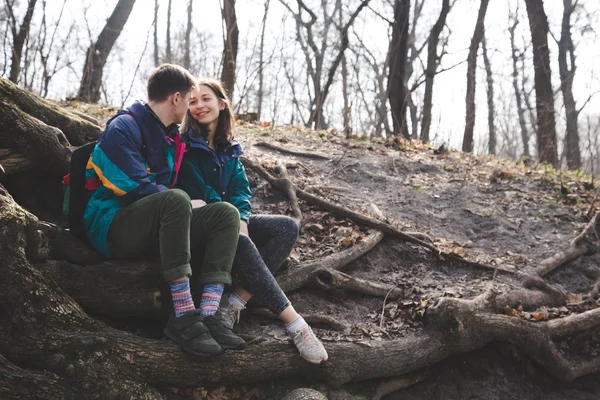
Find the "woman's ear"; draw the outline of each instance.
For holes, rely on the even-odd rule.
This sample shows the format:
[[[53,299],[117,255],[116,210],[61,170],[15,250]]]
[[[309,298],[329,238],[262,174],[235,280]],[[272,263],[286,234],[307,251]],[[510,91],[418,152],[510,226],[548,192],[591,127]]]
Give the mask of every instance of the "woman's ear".
[[[225,104],[223,101],[219,100],[219,110],[222,111],[224,110],[226,105]]]

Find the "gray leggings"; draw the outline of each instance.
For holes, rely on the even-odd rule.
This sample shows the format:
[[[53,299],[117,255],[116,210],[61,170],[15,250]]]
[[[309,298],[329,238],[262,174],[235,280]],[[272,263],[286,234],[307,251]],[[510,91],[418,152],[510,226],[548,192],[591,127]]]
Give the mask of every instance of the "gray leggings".
[[[233,281],[246,290],[252,293],[256,298],[273,312],[278,315],[291,304],[273,276],[290,254],[299,234],[299,227],[296,221],[286,216],[262,215],[251,215],[248,223],[249,237],[240,235],[232,270]]]

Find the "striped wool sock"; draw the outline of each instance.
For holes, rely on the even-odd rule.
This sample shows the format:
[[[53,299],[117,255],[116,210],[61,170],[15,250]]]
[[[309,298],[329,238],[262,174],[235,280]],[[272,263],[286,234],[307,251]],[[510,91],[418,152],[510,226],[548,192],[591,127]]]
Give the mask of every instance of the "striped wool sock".
[[[218,309],[219,305],[224,289],[224,285],[220,284],[206,284],[204,288],[201,300],[200,308],[202,318],[214,315]]]
[[[176,319],[189,311],[195,310],[195,306],[193,302],[192,296],[190,291],[189,278],[180,281],[170,282],[170,287],[175,314]]]

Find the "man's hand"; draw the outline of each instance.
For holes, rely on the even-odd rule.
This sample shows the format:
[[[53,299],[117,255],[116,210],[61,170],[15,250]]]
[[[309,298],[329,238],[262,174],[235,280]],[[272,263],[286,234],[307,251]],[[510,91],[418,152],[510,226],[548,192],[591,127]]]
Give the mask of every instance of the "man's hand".
[[[192,207],[193,209],[202,207],[206,205],[207,203],[204,201],[200,199],[193,199],[195,200],[191,200]]]
[[[246,221],[242,220],[240,222],[240,234],[247,236],[249,236],[248,229],[248,225]]]

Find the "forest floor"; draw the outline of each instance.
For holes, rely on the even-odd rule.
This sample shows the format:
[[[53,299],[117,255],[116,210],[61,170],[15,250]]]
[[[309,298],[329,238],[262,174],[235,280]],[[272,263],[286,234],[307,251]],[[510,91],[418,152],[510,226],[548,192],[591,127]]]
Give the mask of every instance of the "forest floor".
[[[338,132],[315,132],[294,127],[282,128],[242,123],[235,134],[247,157],[270,169],[278,162],[286,162],[290,179],[302,189],[354,210],[389,223],[405,231],[427,234],[438,248],[472,260],[516,271],[535,264],[564,248],[584,227],[595,209],[596,182],[584,174],[554,170],[544,165],[455,152],[439,151],[420,144],[399,139],[387,140],[346,139]],[[501,291],[515,285],[515,275],[486,270],[435,258],[424,248],[387,236],[374,249],[344,268],[344,272],[363,279],[395,285],[405,291],[403,297],[385,302],[380,298],[338,290],[326,291],[308,287],[290,293],[289,298],[301,314],[327,314],[347,326],[346,330],[334,331],[317,325],[315,331],[323,341],[349,341],[369,346],[374,342],[420,333],[426,308],[441,297],[473,298],[491,287]],[[421,382],[388,395],[383,399],[600,399],[600,374],[589,375],[570,383],[558,382],[514,346],[494,344],[480,350],[452,357],[422,372]],[[299,200],[303,215],[301,236],[287,268],[293,268],[298,263],[333,254],[359,243],[370,234],[372,230]],[[506,307],[507,314],[533,321],[545,321],[598,307],[600,303],[593,289],[600,276],[600,254],[581,257],[548,275],[547,280],[571,294],[567,306],[526,311]],[[165,388],[173,399],[277,399],[294,387],[310,387],[326,391],[317,381],[295,379],[233,387],[183,389]],[[253,195],[253,213],[291,214],[288,199],[248,169]],[[249,309],[242,313],[239,331],[258,342],[265,340],[288,340],[282,325]],[[600,348],[589,344],[589,338],[570,337],[560,345],[583,355],[598,355]],[[352,384],[352,389],[336,396],[336,391],[329,391],[330,398],[350,398],[353,389],[361,400],[378,383],[369,381]],[[330,159],[292,155],[260,145],[263,141],[287,150],[322,154]],[[107,110],[81,110],[104,122]]]

